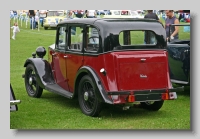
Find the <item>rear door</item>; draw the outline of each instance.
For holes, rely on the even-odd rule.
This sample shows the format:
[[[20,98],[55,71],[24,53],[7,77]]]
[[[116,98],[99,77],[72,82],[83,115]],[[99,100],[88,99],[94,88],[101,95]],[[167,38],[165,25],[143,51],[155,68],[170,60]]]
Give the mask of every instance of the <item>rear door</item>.
[[[81,24],[69,24],[68,27],[68,39],[66,55],[65,61],[66,65],[67,73],[67,79],[69,86],[70,92],[73,92],[74,88],[75,79],[77,74],[77,72],[79,69],[83,64],[83,30],[83,25]]]
[[[66,29],[67,27],[63,25],[64,26],[59,26],[57,29],[57,33],[56,44],[54,52],[52,54],[52,67],[55,79],[57,84],[61,87],[66,90],[69,90],[67,79],[66,61],[66,53],[65,55],[66,47],[66,36],[67,38]]]

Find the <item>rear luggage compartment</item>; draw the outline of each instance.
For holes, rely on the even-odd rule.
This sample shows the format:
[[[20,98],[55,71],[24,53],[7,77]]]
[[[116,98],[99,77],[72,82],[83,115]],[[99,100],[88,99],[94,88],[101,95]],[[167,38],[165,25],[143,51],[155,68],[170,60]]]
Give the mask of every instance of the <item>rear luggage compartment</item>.
[[[160,50],[158,51],[136,51],[124,52],[116,53],[116,60],[115,58],[118,67],[117,69],[119,74],[118,75],[118,83],[119,91],[128,90],[140,90],[157,89],[168,88],[168,74],[167,76],[168,70],[167,72],[168,67],[166,63],[167,63],[167,60],[166,51]]]

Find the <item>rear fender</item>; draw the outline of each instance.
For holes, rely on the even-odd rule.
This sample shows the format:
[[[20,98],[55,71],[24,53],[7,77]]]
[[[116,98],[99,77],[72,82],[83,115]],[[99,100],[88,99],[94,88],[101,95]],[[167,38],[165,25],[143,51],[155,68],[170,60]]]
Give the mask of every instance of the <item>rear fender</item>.
[[[102,101],[106,103],[113,104],[112,100],[109,98],[100,79],[93,69],[92,68],[87,66],[82,66],[84,67],[80,68],[78,72],[75,80],[75,84],[74,91],[77,96],[79,82],[81,78],[85,75],[90,75],[92,77],[96,84],[98,89],[99,89],[100,94],[98,94],[98,96]]]
[[[29,64],[31,64],[35,67],[35,71],[36,73],[35,72],[37,79],[38,84],[39,82],[40,87],[42,87],[44,89],[47,84],[54,84],[55,82],[54,77],[53,79],[53,75],[50,64],[48,63],[49,62],[41,58],[30,58],[26,60],[24,64],[24,68],[25,67]]]

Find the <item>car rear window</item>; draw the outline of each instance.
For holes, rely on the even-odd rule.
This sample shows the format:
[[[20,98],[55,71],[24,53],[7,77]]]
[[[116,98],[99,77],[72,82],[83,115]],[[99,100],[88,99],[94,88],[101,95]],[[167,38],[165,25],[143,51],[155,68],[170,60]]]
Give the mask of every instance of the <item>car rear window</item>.
[[[157,43],[157,41],[155,33],[152,31],[135,30],[130,30],[132,31],[121,31],[119,35],[119,44],[122,46],[127,46],[127,45],[131,46],[138,45],[136,46],[141,45],[156,45]]]

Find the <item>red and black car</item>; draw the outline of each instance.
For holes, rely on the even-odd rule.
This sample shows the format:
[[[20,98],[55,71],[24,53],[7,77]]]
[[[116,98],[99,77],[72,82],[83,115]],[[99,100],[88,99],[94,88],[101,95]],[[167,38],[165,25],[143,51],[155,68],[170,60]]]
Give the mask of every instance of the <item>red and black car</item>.
[[[130,104],[140,103],[143,108],[156,111],[161,108],[165,100],[173,100],[177,98],[176,91],[181,91],[184,87],[173,88],[170,79],[168,63],[168,55],[165,29],[163,27],[158,21],[151,19],[117,19],[83,18],[64,21],[57,25],[57,30],[55,44],[49,46],[47,51],[46,51],[44,47],[38,47],[31,57],[26,60],[24,66],[26,68],[23,76],[25,80],[25,86],[29,96],[38,98],[42,95],[43,89],[50,91],[71,99],[78,97],[80,107],[83,113],[90,116],[98,116],[101,111],[103,103],[122,105],[126,108],[128,108]],[[43,58],[47,52],[48,55],[48,61]]]

